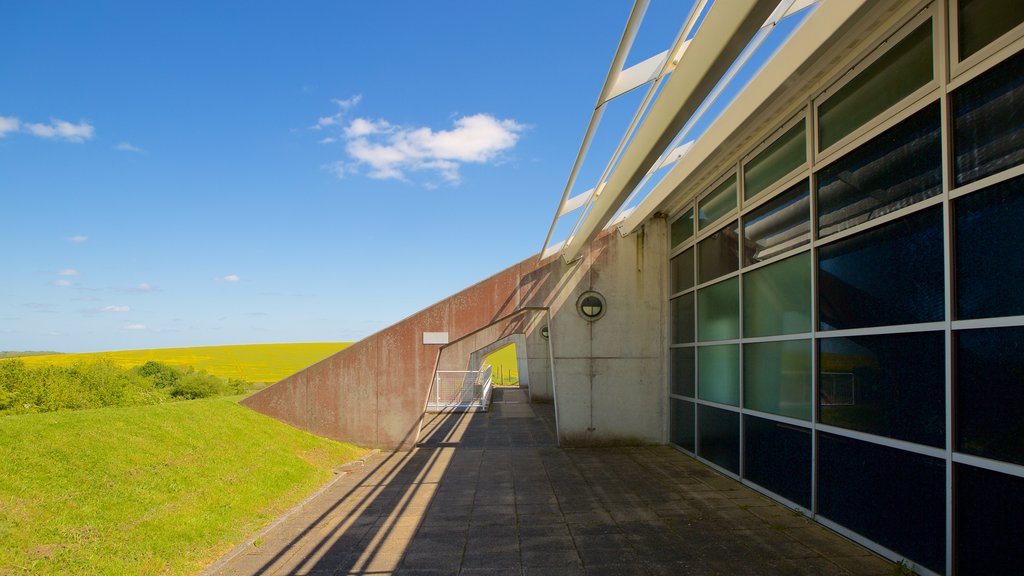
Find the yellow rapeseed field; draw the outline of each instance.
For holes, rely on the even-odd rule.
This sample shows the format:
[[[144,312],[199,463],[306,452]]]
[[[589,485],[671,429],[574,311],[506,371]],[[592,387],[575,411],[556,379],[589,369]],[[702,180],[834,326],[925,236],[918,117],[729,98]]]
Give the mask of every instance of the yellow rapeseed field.
[[[28,366],[55,365],[69,366],[76,362],[108,358],[121,367],[134,367],[153,360],[176,366],[190,366],[223,378],[238,378],[253,382],[275,382],[324,358],[349,346],[348,342],[308,343],[262,344],[131,350],[104,352],[29,356],[18,358]]]

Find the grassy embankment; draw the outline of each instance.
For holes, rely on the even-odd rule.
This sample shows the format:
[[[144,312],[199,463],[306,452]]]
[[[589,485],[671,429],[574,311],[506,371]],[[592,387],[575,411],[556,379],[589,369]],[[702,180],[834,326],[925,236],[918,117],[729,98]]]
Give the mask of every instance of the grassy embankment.
[[[329,479],[333,467],[364,455],[362,448],[318,438],[241,407],[235,399],[219,398],[154,405],[0,417],[0,574],[194,574]]]

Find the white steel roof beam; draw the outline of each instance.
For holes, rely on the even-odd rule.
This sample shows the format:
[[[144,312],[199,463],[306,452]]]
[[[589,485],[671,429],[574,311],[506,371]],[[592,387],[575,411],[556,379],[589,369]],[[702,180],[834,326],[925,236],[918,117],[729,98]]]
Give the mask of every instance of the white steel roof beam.
[[[778,6],[778,0],[732,0],[713,4],[689,45],[683,53],[675,73],[671,76],[634,137],[589,213],[562,253],[566,261],[574,261],[579,253],[605,226],[624,199],[629,195],[718,82],[752,38]]]

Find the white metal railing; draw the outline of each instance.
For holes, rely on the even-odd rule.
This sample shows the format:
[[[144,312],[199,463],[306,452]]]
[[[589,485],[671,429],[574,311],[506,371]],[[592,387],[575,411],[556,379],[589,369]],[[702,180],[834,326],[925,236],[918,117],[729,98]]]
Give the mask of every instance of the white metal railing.
[[[489,405],[492,389],[492,366],[484,365],[480,370],[468,371],[436,371],[430,398],[427,405],[427,412],[454,411],[486,411]]]

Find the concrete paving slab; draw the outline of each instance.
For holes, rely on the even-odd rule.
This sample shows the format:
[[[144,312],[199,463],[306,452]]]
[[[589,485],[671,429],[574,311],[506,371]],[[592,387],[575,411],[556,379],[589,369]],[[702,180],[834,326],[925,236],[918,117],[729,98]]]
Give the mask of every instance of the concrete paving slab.
[[[504,390],[492,413],[439,414],[425,424],[426,437],[411,451],[381,454],[352,470],[264,532],[208,568],[206,575],[353,574],[400,575],[527,575],[786,574],[887,575],[893,572],[893,564],[669,447],[597,448],[559,449],[554,440],[552,406],[526,403],[524,393]]]

